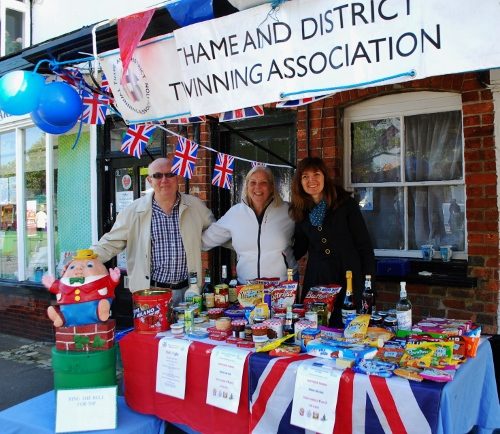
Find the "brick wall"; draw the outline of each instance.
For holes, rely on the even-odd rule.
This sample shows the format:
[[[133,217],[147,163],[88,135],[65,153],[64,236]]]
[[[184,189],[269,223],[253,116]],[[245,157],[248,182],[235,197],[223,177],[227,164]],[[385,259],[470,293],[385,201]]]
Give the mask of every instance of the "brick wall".
[[[414,319],[430,315],[452,318],[467,318],[482,324],[484,333],[497,333],[499,255],[496,159],[494,133],[494,105],[491,91],[487,87],[488,73],[467,73],[435,77],[398,84],[342,92],[328,98],[298,109],[297,140],[298,161],[308,155],[322,157],[331,170],[331,174],[338,182],[342,183],[343,159],[342,126],[340,120],[343,108],[370,98],[395,93],[423,90],[457,92],[461,94],[463,115],[465,172],[467,203],[467,226],[469,263],[468,276],[478,278],[478,288],[469,289],[411,284],[407,285],[408,294],[414,305]],[[395,283],[380,283],[379,288],[380,308],[393,308],[398,297],[399,285]]]
[[[46,310],[51,302],[51,297],[44,288],[32,287],[7,286],[2,284],[0,287],[0,333],[10,334],[36,340],[53,342],[54,338],[54,334],[52,323],[47,317]]]

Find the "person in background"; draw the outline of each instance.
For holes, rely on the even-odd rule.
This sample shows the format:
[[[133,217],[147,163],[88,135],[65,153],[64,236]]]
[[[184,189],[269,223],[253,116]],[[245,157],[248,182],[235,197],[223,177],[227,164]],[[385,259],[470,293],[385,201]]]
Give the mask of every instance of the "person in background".
[[[129,287],[131,292],[153,288],[172,288],[174,306],[181,302],[188,285],[188,272],[197,271],[198,284],[201,288],[202,274],[201,245],[201,234],[215,219],[212,213],[201,200],[196,197],[178,192],[178,178],[172,171],[172,158],[158,158],[149,165],[147,179],[154,189],[135,201],[118,214],[116,221],[111,230],[107,233],[91,248],[99,257],[102,262],[106,262],[125,249],[127,249],[127,270],[129,278]]]
[[[305,298],[307,292],[312,286],[336,283],[342,285],[342,290],[337,296],[333,312],[330,318],[330,326],[342,327],[341,311],[346,285],[345,275],[347,270],[351,270],[353,274],[353,290],[355,301],[359,307],[365,274],[375,275],[375,261],[371,240],[359,206],[346,190],[335,184],[328,175],[326,165],[322,159],[308,156],[299,163],[292,182],[292,200],[289,214],[295,222],[294,245],[294,253],[297,260],[308,254],[308,259],[303,281],[301,300]]]
[[[287,269],[292,268],[296,273],[297,265],[291,248],[294,223],[288,215],[289,204],[283,201],[275,188],[274,177],[270,169],[264,166],[256,166],[247,173],[244,183],[241,202],[231,207],[224,216],[214,223],[202,234],[203,250],[208,250],[214,247],[230,242],[237,255],[237,263],[236,268],[238,282],[244,284],[256,278],[279,278],[287,281]]]

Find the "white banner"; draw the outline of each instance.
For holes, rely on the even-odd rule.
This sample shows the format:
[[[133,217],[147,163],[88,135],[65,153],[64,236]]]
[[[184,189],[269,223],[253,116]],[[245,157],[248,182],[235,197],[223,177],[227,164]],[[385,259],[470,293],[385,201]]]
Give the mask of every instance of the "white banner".
[[[185,93],[177,95],[168,84],[177,82],[182,79],[180,66],[173,35],[171,34],[141,42],[135,51],[127,71],[126,78],[127,82],[125,86],[121,86],[122,66],[119,50],[114,50],[98,55],[103,70],[108,80],[118,109],[124,120],[131,124],[150,122],[166,119],[189,116],[189,106]]]
[[[500,37],[500,2],[492,0],[358,0],[351,2],[333,2],[329,0],[294,0],[285,2],[273,11],[268,3],[227,16],[174,30],[175,39],[158,38],[154,43],[143,44],[135,52],[131,67],[143,96],[141,103],[131,102],[128,94],[134,91],[121,89],[116,95],[121,70],[118,51],[100,56],[123,117],[130,122],[145,121],[171,117],[207,115],[281,100],[333,93],[347,89],[367,87],[439,75],[500,67],[500,47],[497,42]]]

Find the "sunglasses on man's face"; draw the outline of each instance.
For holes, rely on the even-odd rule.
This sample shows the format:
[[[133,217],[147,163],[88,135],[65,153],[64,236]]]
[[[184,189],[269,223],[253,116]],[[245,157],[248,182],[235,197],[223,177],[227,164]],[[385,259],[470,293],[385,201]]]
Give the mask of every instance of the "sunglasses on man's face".
[[[170,172],[166,173],[156,172],[151,175],[152,178],[159,180],[165,177],[166,178],[172,178],[176,176],[178,176],[174,173]]]

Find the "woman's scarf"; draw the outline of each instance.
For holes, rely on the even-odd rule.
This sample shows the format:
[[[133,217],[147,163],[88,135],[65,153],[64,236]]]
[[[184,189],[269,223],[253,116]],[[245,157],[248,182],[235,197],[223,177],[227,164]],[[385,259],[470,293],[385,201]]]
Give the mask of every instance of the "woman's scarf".
[[[327,205],[326,201],[323,199],[310,211],[309,215],[309,219],[312,225],[314,226],[318,226],[322,225],[324,218],[326,213]]]

